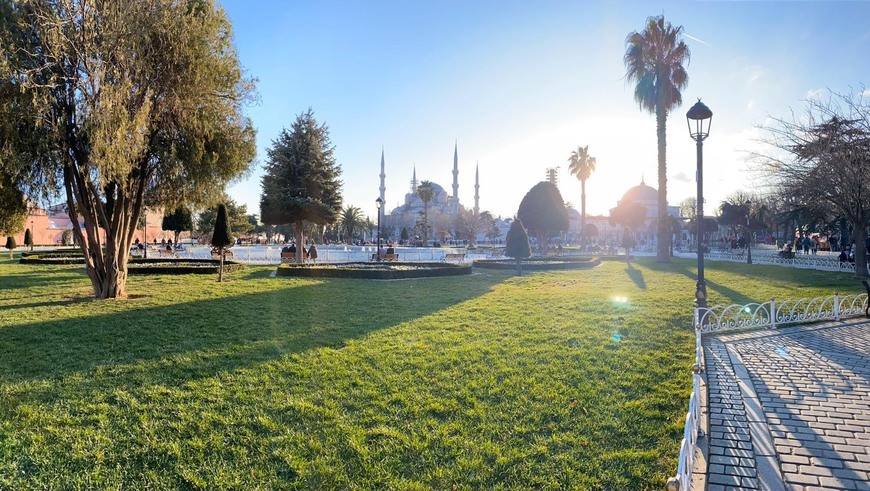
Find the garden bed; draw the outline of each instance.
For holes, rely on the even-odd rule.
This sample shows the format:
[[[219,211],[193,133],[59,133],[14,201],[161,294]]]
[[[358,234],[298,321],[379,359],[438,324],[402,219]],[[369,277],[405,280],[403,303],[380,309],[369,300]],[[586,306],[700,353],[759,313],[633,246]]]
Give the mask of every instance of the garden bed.
[[[220,264],[218,260],[207,259],[163,258],[158,257],[145,259],[136,257],[128,259],[128,274],[134,275],[191,274],[217,274]],[[62,251],[45,251],[22,254],[21,264],[61,265],[78,264],[84,264],[84,259],[79,250],[64,250]],[[237,271],[245,268],[246,264],[230,261],[224,261],[224,273]]]
[[[348,262],[346,263],[322,264],[283,264],[278,267],[277,276],[303,277],[310,278],[343,278],[366,279],[382,279],[380,280],[452,276],[471,274],[472,269],[470,265],[455,264],[439,262]]]
[[[588,269],[599,265],[602,261],[596,257],[560,256],[537,256],[522,260],[522,270],[527,271],[570,270],[581,269]],[[475,260],[472,266],[481,268],[490,269],[511,270],[516,269],[516,260],[512,258],[507,258],[503,259],[489,259]]]

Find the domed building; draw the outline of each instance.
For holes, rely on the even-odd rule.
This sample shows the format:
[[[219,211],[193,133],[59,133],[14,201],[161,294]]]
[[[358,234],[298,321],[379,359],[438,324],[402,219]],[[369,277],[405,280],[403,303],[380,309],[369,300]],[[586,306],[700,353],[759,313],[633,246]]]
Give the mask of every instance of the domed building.
[[[458,144],[454,149],[452,194],[436,182],[431,182],[435,197],[428,203],[428,215],[431,233],[439,232],[449,234],[460,212],[467,209],[459,202],[458,195],[459,184],[458,151]],[[409,192],[405,194],[403,203],[389,211],[384,210],[383,218],[386,224],[394,227],[394,232],[397,236],[403,227],[410,231],[416,227],[427,207],[417,193],[420,182],[416,177],[416,168],[414,168]],[[380,199],[385,202],[386,179],[384,155],[382,150],[380,181]],[[476,169],[474,189],[475,191],[473,213],[479,213],[479,174]]]
[[[654,243],[657,233],[658,209],[658,190],[646,184],[642,176],[640,184],[629,189],[618,202],[617,205],[626,202],[636,202],[646,207],[646,218],[643,227],[636,231],[637,234],[636,239],[639,245],[643,243],[650,245]],[[675,217],[680,217],[679,207],[675,206],[667,206],[668,215]]]

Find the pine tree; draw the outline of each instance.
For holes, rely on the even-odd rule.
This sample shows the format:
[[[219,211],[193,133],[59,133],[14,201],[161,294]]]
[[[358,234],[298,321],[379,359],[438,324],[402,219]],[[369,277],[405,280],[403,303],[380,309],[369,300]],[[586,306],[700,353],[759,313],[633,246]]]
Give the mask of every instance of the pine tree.
[[[298,116],[289,132],[284,128],[269,150],[264,175],[261,182],[262,190],[260,205],[262,223],[269,225],[293,224],[297,249],[297,262],[302,262],[302,247],[304,243],[304,223],[323,225],[335,223],[342,209],[341,182],[339,178],[341,170],[334,158],[334,148],[330,142],[328,127],[324,124],[318,125],[312,110],[308,109],[305,113]]]
[[[222,282],[224,262],[224,252],[227,247],[233,244],[233,239],[231,236],[231,232],[226,208],[224,204],[220,204],[217,209],[217,213],[214,233],[211,241],[211,245],[218,250],[220,262],[218,282]]]

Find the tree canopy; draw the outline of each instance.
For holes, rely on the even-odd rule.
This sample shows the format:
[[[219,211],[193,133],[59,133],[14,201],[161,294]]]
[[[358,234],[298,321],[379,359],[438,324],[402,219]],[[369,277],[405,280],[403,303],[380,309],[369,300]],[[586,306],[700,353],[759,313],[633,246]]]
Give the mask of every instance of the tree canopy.
[[[261,181],[262,189],[260,204],[261,220],[268,225],[293,224],[298,246],[304,244],[303,226],[305,222],[323,225],[336,223],[342,208],[341,183],[340,179],[341,169],[334,159],[334,148],[331,143],[327,126],[316,121],[311,108],[297,117],[290,131],[283,129],[268,151],[264,175]],[[302,248],[297,246],[297,261],[302,263]]]
[[[517,219],[521,220],[527,230],[538,238],[538,247],[542,250],[546,247],[547,239],[552,235],[568,229],[569,223],[569,217],[560,192],[555,185],[547,181],[542,181],[531,188],[521,202],[517,214]]]
[[[13,235],[22,229],[27,215],[27,206],[23,195],[10,176],[4,174],[0,168],[0,231],[7,235]]]
[[[245,78],[238,61],[229,20],[214,0],[144,2],[137,0],[118,0],[111,2],[22,0],[0,4],[0,48],[4,62],[0,66],[0,138],[5,143],[0,150],[0,162],[22,175],[29,194],[49,196],[62,189],[72,222],[85,224],[73,229],[97,298],[126,296],[127,258],[144,204],[173,207],[179,203],[205,204],[229,182],[245,173],[255,156],[255,132],[242,107],[256,97],[251,79]]]
[[[193,227],[192,215],[189,209],[185,207],[178,207],[171,213],[163,217],[161,226],[162,230],[169,230],[174,232],[174,243],[178,244],[181,232],[186,231],[191,231]]]
[[[811,99],[807,101],[806,113],[799,117],[778,118],[760,128],[763,135],[760,141],[766,148],[752,155],[759,169],[782,194],[794,198],[796,203],[809,203],[818,209],[821,202],[853,226],[856,276],[864,278],[868,276],[865,241],[867,228],[870,224],[870,102],[862,95],[863,87],[856,94],[832,94],[829,99]]]

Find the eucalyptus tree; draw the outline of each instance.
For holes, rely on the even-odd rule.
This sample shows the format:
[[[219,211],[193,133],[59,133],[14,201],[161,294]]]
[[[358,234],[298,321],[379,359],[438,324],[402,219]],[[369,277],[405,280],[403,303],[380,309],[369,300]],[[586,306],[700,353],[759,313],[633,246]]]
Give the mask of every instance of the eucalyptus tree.
[[[23,175],[28,194],[50,196],[61,188],[72,223],[84,223],[72,230],[84,255],[86,270],[97,298],[124,297],[126,293],[128,256],[144,204],[171,208],[181,203],[207,204],[228,182],[243,175],[255,157],[255,131],[242,109],[256,97],[253,80],[245,77],[234,46],[231,26],[223,9],[213,0],[182,1],[98,0],[21,0],[0,2],[0,142],[0,163]]]
[[[674,28],[663,16],[648,17],[645,29],[639,32],[635,31],[627,35],[624,62],[626,69],[626,81],[635,82],[634,97],[641,109],[656,115],[658,158],[658,217],[667,217],[666,128],[668,112],[682,104],[682,91],[688,85],[688,75],[683,65],[688,64],[690,55],[688,46],[681,40],[682,26]],[[669,262],[668,241],[658,240],[656,261]],[[659,238],[668,236],[669,232],[667,220],[659,220],[658,233]]]
[[[569,159],[569,171],[581,182],[581,232],[585,237],[586,199],[586,191],[585,182],[596,169],[596,158],[591,156],[588,151],[588,145],[584,147],[579,147],[573,151]]]
[[[306,112],[298,115],[290,130],[283,129],[268,151],[265,173],[261,180],[262,190],[260,205],[262,223],[274,225],[292,224],[297,246],[297,262],[303,262],[304,224],[328,225],[336,222],[342,209],[341,182],[339,178],[341,170],[334,157],[334,148],[330,140],[328,127],[316,121],[313,110],[309,108]]]

